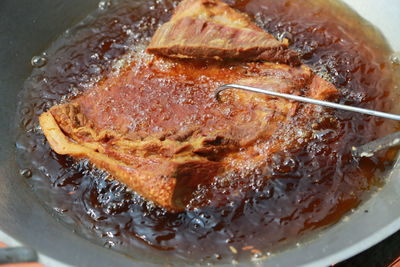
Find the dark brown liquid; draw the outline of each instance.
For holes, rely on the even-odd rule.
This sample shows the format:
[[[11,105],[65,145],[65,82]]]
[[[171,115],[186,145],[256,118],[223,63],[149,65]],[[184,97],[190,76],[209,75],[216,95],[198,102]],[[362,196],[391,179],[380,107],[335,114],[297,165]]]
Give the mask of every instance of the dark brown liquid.
[[[117,2],[106,11],[98,12],[60,37],[47,51],[47,65],[34,70],[26,83],[19,108],[21,133],[17,145],[21,167],[33,169],[33,177],[27,181],[43,202],[78,233],[103,245],[114,248],[133,257],[155,261],[158,256],[165,262],[229,262],[264,255],[293,242],[312,230],[338,221],[342,215],[355,207],[374,186],[381,183],[380,174],[391,164],[384,157],[356,160],[349,153],[352,146],[362,144],[393,131],[395,126],[387,121],[349,112],[333,111],[337,121],[321,119],[321,123],[313,139],[300,150],[281,152],[275,155],[268,171],[269,180],[262,173],[246,181],[234,181],[228,184],[215,184],[198,192],[198,201],[203,201],[213,193],[241,189],[240,198],[234,198],[223,208],[210,207],[178,213],[169,213],[148,203],[116,181],[107,180],[107,173],[91,168],[86,161],[75,162],[71,157],[58,155],[52,151],[38,128],[38,115],[55,104],[72,98],[106,75],[113,61],[128,51],[129,46],[145,42],[160,24],[168,19],[176,3],[170,0],[148,1],[128,1]],[[390,53],[380,35],[334,1],[232,0],[230,4],[254,17],[258,24],[275,36],[289,38],[292,48],[301,52],[303,62],[334,83],[341,90],[340,103],[389,111],[392,105],[393,69],[389,61]]]

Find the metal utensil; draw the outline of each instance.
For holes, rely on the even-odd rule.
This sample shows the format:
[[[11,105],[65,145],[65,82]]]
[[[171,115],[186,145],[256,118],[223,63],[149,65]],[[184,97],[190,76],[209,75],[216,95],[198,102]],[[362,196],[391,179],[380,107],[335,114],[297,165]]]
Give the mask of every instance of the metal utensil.
[[[384,149],[400,145],[400,132],[396,132],[396,133],[388,135],[368,143],[358,147],[352,147],[352,153],[354,157],[370,157],[374,155],[374,153]]]
[[[215,96],[218,101],[220,98],[220,93],[225,90],[230,89],[239,89],[251,92],[260,93],[272,96],[285,98],[287,99],[313,104],[328,107],[375,116],[395,120],[400,121],[400,115],[382,112],[374,110],[355,107],[347,105],[334,103],[332,102],[319,100],[300,96],[283,93],[276,92],[269,90],[250,86],[234,84],[227,84],[220,87],[215,90]],[[396,133],[389,135],[358,147],[353,147],[352,152],[353,156],[358,157],[369,157],[373,156],[375,152],[392,147],[400,145],[400,132],[396,132]]]
[[[216,89],[215,96],[218,100],[221,92],[227,89],[239,89],[252,92],[260,93],[273,96],[280,97],[292,100],[323,106],[354,112],[385,118],[400,121],[400,115],[396,114],[387,113],[374,110],[355,107],[352,106],[325,101],[294,95],[283,93],[276,92],[268,90],[255,87],[235,84],[226,84]]]

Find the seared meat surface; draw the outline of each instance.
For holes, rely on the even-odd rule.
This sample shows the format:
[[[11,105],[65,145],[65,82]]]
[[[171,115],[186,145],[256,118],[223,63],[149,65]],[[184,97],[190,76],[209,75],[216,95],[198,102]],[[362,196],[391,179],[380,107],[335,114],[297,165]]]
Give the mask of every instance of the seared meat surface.
[[[206,60],[196,52],[187,56],[201,59],[183,59],[159,57],[143,52],[135,52],[118,72],[109,74],[107,78],[77,98],[66,104],[55,106],[40,116],[40,124],[52,148],[59,154],[67,154],[77,158],[87,158],[98,167],[109,171],[117,179],[146,198],[170,210],[183,210],[190,200],[193,192],[199,185],[211,183],[213,179],[238,171],[244,175],[263,163],[268,155],[293,145],[293,135],[287,133],[287,141],[277,142],[272,146],[265,147],[262,154],[255,149],[265,142],[290,124],[294,117],[305,116],[312,122],[318,114],[312,106],[303,107],[294,102],[236,90],[225,91],[222,95],[222,101],[218,102],[214,96],[214,89],[225,83],[234,83],[257,86],[272,90],[323,99],[333,97],[337,92],[335,87],[316,75],[306,66],[291,67],[287,65],[263,62],[224,61],[210,59]],[[280,43],[251,23],[246,16],[235,11],[219,1],[182,1],[170,23],[175,23],[179,16],[190,17],[197,11],[210,15],[217,24],[262,33],[267,43]],[[191,45],[182,43],[177,50],[162,50],[161,54],[172,56],[181,55],[181,51],[197,51],[192,49],[185,49]],[[156,33],[148,49],[151,53],[157,51],[154,45],[160,36]],[[217,56],[207,49],[200,52],[211,57]],[[241,45],[227,49],[232,50],[242,51]],[[235,44],[237,35],[231,35],[231,44]],[[224,20],[226,15],[236,20]],[[194,9],[199,4],[203,9]],[[226,11],[218,15],[221,8]],[[182,35],[189,34],[183,31]]]
[[[280,41],[276,40],[273,36],[265,32],[251,21],[247,15],[236,11],[220,0],[185,0],[179,5],[170,21],[161,26],[154,35],[146,51],[170,57],[193,58],[235,59],[256,60],[262,60],[297,65],[299,60],[295,52],[287,49],[288,43],[287,38]]]

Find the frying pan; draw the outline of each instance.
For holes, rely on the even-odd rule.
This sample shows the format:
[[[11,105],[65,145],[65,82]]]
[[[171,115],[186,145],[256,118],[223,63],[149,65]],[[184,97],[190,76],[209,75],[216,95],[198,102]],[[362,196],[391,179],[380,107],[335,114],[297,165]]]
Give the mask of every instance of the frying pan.
[[[15,140],[16,132],[14,124],[18,92],[22,89],[24,81],[31,71],[30,60],[32,56],[40,53],[61,33],[78,22],[98,6],[98,0],[1,0],[0,5],[0,179],[0,240],[14,245],[20,243],[34,248],[40,253],[41,261],[49,266],[128,266],[137,265],[146,266],[153,265],[154,259],[143,258],[139,255],[132,259],[92,243],[71,232],[68,228],[64,226],[42,206],[20,176],[15,157]],[[300,246],[280,253],[259,264],[271,266],[324,266],[339,262],[356,254],[377,243],[400,229],[400,159],[388,175],[386,185],[340,222],[325,230],[316,238]],[[345,0],[349,5],[374,24],[382,31],[395,51],[400,51],[400,34],[399,27],[400,2],[396,0],[377,1],[373,0]]]

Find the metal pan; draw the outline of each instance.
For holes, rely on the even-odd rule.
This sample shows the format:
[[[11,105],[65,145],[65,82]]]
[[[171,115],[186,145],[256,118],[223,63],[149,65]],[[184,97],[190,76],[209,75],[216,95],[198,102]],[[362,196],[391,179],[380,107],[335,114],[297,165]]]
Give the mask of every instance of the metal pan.
[[[97,246],[73,233],[59,222],[44,209],[20,176],[18,167],[15,160],[15,135],[14,124],[17,99],[17,95],[22,88],[24,80],[31,72],[30,60],[32,56],[41,52],[62,32],[76,23],[98,6],[98,0],[34,0],[1,0],[0,6],[0,155],[0,240],[13,244],[22,243],[38,250],[42,261],[49,266],[114,266],[151,265],[149,259],[137,257],[134,261],[111,250]],[[326,266],[341,261],[354,255],[377,243],[400,229],[400,160],[391,172],[384,187],[344,220],[326,230],[317,238],[307,243],[274,256],[264,263],[269,266]],[[349,5],[382,31],[395,51],[400,51],[400,35],[399,27],[400,2],[396,0],[375,1],[371,0],[345,0]]]

